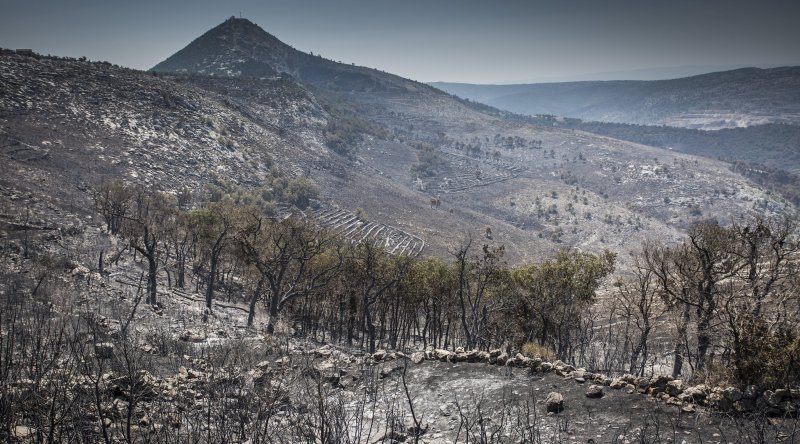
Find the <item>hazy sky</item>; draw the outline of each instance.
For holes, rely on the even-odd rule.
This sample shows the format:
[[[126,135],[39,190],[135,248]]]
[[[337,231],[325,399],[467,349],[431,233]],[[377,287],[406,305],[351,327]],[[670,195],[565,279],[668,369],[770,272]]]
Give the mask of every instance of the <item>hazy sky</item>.
[[[8,48],[31,48],[43,54],[82,56],[142,69],[150,68],[229,16],[241,14],[293,47],[337,60],[377,68],[421,81],[458,81],[480,83],[505,83],[547,78],[562,79],[588,73],[615,72],[681,66],[800,64],[800,0],[770,0],[750,1],[728,0],[571,0],[533,1],[489,0],[241,0],[223,1],[79,0],[72,1],[0,0],[0,46]]]

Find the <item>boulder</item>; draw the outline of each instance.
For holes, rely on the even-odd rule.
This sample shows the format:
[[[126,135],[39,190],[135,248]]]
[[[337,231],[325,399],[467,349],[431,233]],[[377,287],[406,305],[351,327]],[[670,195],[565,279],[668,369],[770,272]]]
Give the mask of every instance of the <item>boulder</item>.
[[[723,395],[728,401],[735,402],[741,400],[744,396],[741,390],[735,387],[728,387],[723,390]]]
[[[179,340],[186,342],[197,343],[204,342],[205,338],[198,333],[194,332],[190,330],[184,330],[179,336]]]
[[[591,398],[601,398],[604,394],[604,392],[602,386],[598,385],[590,385],[588,389],[585,394],[586,394],[586,397]]]
[[[646,393],[650,386],[650,379],[645,377],[639,377],[635,379],[633,384],[635,385],[637,390],[641,393]]]
[[[637,377],[631,374],[624,374],[620,379],[626,383],[627,384],[634,384],[635,381]]]
[[[615,378],[609,383],[609,387],[612,389],[620,389],[626,386],[626,383],[621,380],[622,379]]]
[[[382,379],[386,378],[398,371],[403,369],[405,367],[396,365],[394,366],[384,366],[381,370],[378,376]]]
[[[415,364],[421,364],[425,359],[425,353],[423,352],[416,352],[411,355],[411,362]]]
[[[680,395],[683,391],[684,386],[682,380],[671,380],[666,383],[665,390],[669,395],[674,397]]]
[[[447,402],[449,403],[444,404],[439,407],[439,411],[441,415],[447,417],[451,416],[454,411],[457,407],[451,402]]]
[[[674,379],[667,375],[655,375],[650,379],[649,386],[649,393],[655,396],[666,391],[666,387],[668,382]]]
[[[686,402],[695,403],[704,401],[706,397],[710,392],[708,388],[705,384],[701,384],[691,387],[685,388],[678,398]]]
[[[546,411],[550,413],[558,413],[564,410],[564,400],[563,396],[559,393],[555,392],[550,392],[545,399]]]
[[[441,349],[437,349],[433,351],[433,355],[436,359],[442,361],[448,361],[451,354],[451,352]]]
[[[387,353],[385,350],[377,350],[374,354],[373,352],[372,359],[376,362],[378,362],[382,360],[386,357]]]
[[[31,438],[33,434],[34,429],[27,426],[21,425],[16,425],[13,430],[13,437],[20,440],[25,440]]]
[[[509,358],[507,354],[506,353],[502,353],[497,357],[496,361],[497,365],[505,365]]]

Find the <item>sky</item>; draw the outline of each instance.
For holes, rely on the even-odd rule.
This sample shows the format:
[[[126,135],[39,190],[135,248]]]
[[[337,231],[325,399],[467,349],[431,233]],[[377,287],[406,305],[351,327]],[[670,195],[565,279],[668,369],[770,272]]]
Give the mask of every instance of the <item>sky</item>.
[[[137,69],[149,69],[230,16],[246,17],[294,48],[344,62],[375,68],[420,81],[444,81],[493,84],[539,81],[673,77],[681,73],[704,72],[742,66],[800,65],[800,0],[657,0],[481,0],[232,0],[228,1],[124,0],[0,0],[0,48],[30,48],[40,53],[103,60]]]

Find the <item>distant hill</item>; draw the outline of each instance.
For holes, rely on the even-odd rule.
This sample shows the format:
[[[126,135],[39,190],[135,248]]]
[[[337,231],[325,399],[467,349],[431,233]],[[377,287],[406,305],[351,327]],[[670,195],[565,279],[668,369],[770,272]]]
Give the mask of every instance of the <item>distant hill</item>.
[[[429,86],[376,70],[358,66],[339,63],[314,55],[295,50],[247,19],[232,17],[208,31],[176,53],[152,68],[156,72],[188,73],[217,76],[264,77],[287,74],[309,85],[321,88],[340,91],[414,91],[419,89],[432,90]]]
[[[781,67],[768,69],[747,68],[669,80],[647,81],[596,81],[507,85],[480,85],[438,82],[431,85],[460,97],[490,105],[505,110],[527,115],[548,114],[596,121],[650,125],[664,125],[702,129],[715,129],[739,127],[770,123],[800,124],[800,67]]]

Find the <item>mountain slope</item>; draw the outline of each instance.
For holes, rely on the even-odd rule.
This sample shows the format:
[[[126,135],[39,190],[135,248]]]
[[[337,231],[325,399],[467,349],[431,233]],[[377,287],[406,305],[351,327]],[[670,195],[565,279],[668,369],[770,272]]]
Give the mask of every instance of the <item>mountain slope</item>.
[[[432,85],[458,96],[521,114],[549,114],[598,121],[675,126],[708,129],[748,126],[766,123],[800,123],[800,67],[782,67],[768,69],[748,68],[707,74],[677,79],[653,81],[598,81],[505,85],[480,85],[445,83],[433,83]]]
[[[431,90],[429,86],[375,70],[358,66],[342,64],[296,50],[248,20],[232,17],[207,32],[176,53],[152,68],[155,72],[178,72],[220,76],[261,77],[288,74],[308,85],[339,91],[402,91]]]
[[[119,178],[176,193],[184,187],[197,190],[232,183],[253,191],[274,187],[274,172],[315,183],[319,190],[319,205],[308,212],[357,238],[380,230],[396,251],[409,250],[444,256],[469,233],[488,245],[506,245],[506,258],[511,264],[534,260],[571,247],[597,252],[608,249],[623,253],[646,239],[676,241],[691,222],[705,217],[731,221],[755,212],[771,214],[783,211],[785,204],[757,187],[722,162],[680,154],[564,128],[539,126],[502,118],[502,113],[466,103],[434,88],[374,70],[344,65],[296,52],[248,21],[233,19],[211,31],[168,60],[170,74],[147,73],[69,59],[26,57],[7,53],[0,56],[4,114],[0,124],[5,159],[3,182],[8,219],[19,218],[25,205],[32,205],[37,214],[68,213],[80,218],[92,215],[90,196],[97,182]],[[303,80],[306,59],[325,66],[328,76]],[[250,77],[244,73],[283,73],[287,74]],[[367,76],[340,81],[353,71]],[[233,66],[244,54],[256,55]],[[216,75],[198,74],[207,67]]]
[[[546,128],[484,115],[445,95],[362,93],[350,102],[359,115],[387,128],[384,140],[365,133],[354,141],[356,158],[342,157],[324,145],[324,132],[335,118],[320,105],[320,98],[287,78],[256,80],[236,77],[160,76],[84,61],[0,55],[3,116],[0,120],[2,156],[3,221],[18,225],[27,208],[44,223],[84,223],[92,213],[92,190],[98,182],[119,179],[177,193],[183,188],[201,190],[210,184],[232,183],[253,190],[269,187],[274,168],[291,177],[305,178],[318,184],[322,208],[312,211],[332,225],[347,224],[347,230],[361,230],[352,215],[361,207],[368,223],[404,237],[404,242],[424,242],[425,254],[444,255],[468,233],[482,237],[481,242],[506,246],[509,263],[533,260],[569,246],[597,252],[607,248],[622,252],[646,238],[676,240],[690,221],[707,217],[729,220],[757,210],[768,213],[781,211],[782,205],[729,169],[725,163],[673,153],[561,128]],[[434,146],[436,167],[424,173],[417,166],[426,166],[418,144]],[[491,228],[491,236],[482,236],[486,227]],[[440,205],[429,204],[437,195]]]

